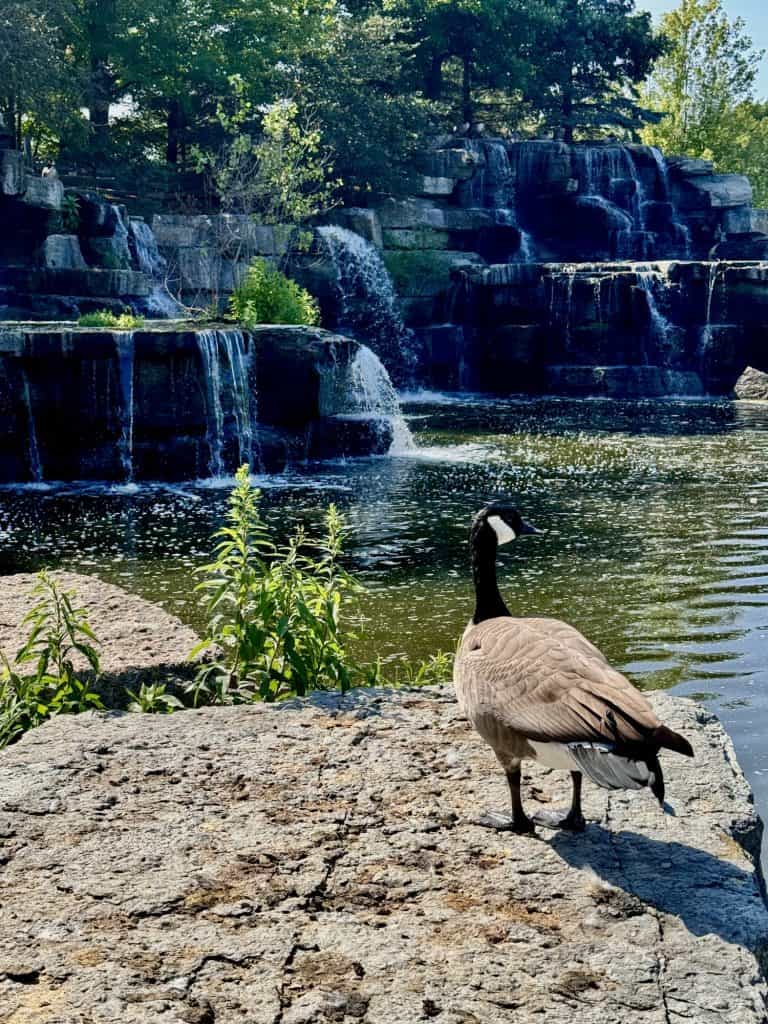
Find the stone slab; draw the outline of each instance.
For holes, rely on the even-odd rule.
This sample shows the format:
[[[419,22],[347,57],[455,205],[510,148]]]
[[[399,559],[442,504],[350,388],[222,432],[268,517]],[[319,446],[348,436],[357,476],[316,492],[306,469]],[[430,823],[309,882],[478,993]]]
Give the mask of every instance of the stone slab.
[[[447,689],[318,696],[313,702],[184,712],[167,717],[92,714],[52,721],[0,754],[0,1001],[4,1024],[305,1024],[331,1021],[408,1024],[419,1021],[571,1024],[755,1024],[766,1020],[766,987],[761,969],[768,937],[768,918],[754,861],[761,829],[731,744],[712,714],[693,703],[654,695],[661,717],[692,740],[697,758],[665,757],[669,797],[677,816],[664,816],[649,794],[614,794],[586,786],[587,832],[577,835],[544,832],[537,838],[492,833],[471,823],[479,810],[507,802],[505,781],[490,750],[467,726]],[[563,801],[569,784],[562,772],[528,771],[524,795],[529,808]]]

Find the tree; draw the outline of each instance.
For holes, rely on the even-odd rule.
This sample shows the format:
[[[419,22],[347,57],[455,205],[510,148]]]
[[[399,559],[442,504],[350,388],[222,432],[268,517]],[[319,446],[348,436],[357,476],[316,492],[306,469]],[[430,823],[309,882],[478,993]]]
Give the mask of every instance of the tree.
[[[328,38],[325,53],[306,53],[286,87],[302,110],[311,112],[325,144],[331,149],[335,176],[339,179],[346,199],[354,202],[362,195],[372,192],[400,193],[408,190],[413,173],[415,153],[422,147],[434,124],[431,107],[420,92],[413,45],[408,40],[408,27],[404,20],[375,14],[339,18]]]
[[[71,132],[80,120],[78,109],[79,91],[75,66],[66,51],[66,40],[72,33],[74,10],[67,0],[4,0],[0,12],[0,66],[2,73],[0,84],[0,109],[8,127],[14,131],[19,147],[24,129],[32,121],[45,121],[48,125],[61,126],[67,124]]]
[[[588,132],[598,127],[612,126],[631,131],[641,126],[645,111],[637,101],[636,84],[646,76],[653,62],[664,50],[664,41],[653,32],[649,14],[634,12],[634,0],[547,0],[548,16],[545,41],[532,76],[528,97],[533,107],[541,112],[545,124],[561,132],[565,141],[572,142],[577,131]]]
[[[537,0],[401,0],[398,8],[411,23],[416,59],[422,78],[425,96],[431,101],[448,101],[447,115],[471,123],[476,120],[478,107],[487,92],[500,90],[508,95],[520,94],[533,66],[532,58],[537,48],[540,23],[546,18],[546,2]]]
[[[755,51],[741,18],[729,20],[719,0],[683,0],[678,8],[662,17],[661,30],[668,41],[668,48],[656,65],[643,90],[644,101],[662,117],[657,124],[647,126],[642,133],[643,141],[667,152],[712,160],[717,170],[745,172],[754,178],[761,201],[767,201],[764,169],[768,160],[768,130],[766,105],[753,103],[753,88],[763,51]]]

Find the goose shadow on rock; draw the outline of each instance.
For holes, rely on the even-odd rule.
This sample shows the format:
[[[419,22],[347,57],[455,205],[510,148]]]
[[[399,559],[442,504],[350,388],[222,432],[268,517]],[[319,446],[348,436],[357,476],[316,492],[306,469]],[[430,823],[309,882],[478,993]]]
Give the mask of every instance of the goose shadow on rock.
[[[631,831],[613,832],[593,823],[580,835],[558,832],[548,843],[570,867],[591,870],[603,881],[660,912],[678,917],[691,934],[698,936],[713,934],[728,942],[764,952],[768,946],[768,915],[761,889],[762,880],[759,871],[751,872],[703,850],[675,841],[667,841]]]

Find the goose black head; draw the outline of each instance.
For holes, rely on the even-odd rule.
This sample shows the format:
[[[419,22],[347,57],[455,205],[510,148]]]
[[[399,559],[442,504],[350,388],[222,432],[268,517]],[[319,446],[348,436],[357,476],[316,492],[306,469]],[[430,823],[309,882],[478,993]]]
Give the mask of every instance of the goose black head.
[[[504,501],[495,501],[490,503],[478,512],[473,522],[472,533],[473,538],[492,529],[499,546],[510,542],[521,536],[536,534],[541,532],[523,519],[517,509],[509,503]]]

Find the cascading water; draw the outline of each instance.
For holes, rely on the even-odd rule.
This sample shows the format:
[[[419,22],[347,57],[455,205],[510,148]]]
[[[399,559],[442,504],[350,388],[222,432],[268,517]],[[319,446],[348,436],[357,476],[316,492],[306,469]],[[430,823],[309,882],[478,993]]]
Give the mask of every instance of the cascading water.
[[[392,442],[388,454],[402,454],[413,450],[415,445],[412,435],[402,415],[397,395],[388,373],[378,356],[367,346],[361,345],[358,352],[348,366],[344,383],[344,393],[347,404],[344,414],[382,420],[389,424],[392,432]]]
[[[121,432],[119,442],[119,453],[125,481],[129,483],[133,481],[133,446],[134,424],[134,359],[135,349],[133,332],[117,332],[114,334],[121,395]]]
[[[43,483],[43,470],[39,450],[35,420],[30,390],[29,380],[26,371],[22,369],[22,391],[24,398],[28,427],[28,456],[30,476],[34,483]]]
[[[238,464],[253,463],[253,426],[255,415],[249,380],[249,359],[242,332],[238,330],[203,330],[196,333],[198,348],[204,373],[206,392],[206,440],[209,452],[208,470],[210,477],[219,478],[225,476],[227,443],[230,438],[237,444]]]
[[[171,296],[166,288],[167,262],[160,253],[156,238],[152,229],[145,221],[138,218],[131,218],[128,228],[128,243],[135,264],[140,272],[145,274],[152,282],[153,288],[147,303],[149,313],[165,318],[173,318],[179,316],[181,312],[179,305]]]
[[[676,242],[680,245],[682,257],[686,259],[690,258],[691,250],[691,236],[689,228],[679,220],[676,209],[671,201],[671,196],[667,164],[660,150],[655,147],[649,147],[652,156],[656,166],[660,197],[663,202],[669,203],[672,213],[672,221],[671,225]]]
[[[634,268],[636,273],[638,286],[645,294],[650,318],[652,333],[655,341],[663,346],[667,343],[670,335],[671,325],[667,318],[662,314],[658,306],[655,290],[657,283],[664,281],[662,271],[657,267],[639,265]]]
[[[325,226],[317,229],[335,268],[339,301],[338,316],[339,327],[361,340],[368,342],[399,379],[406,380],[412,373],[416,361],[412,334],[403,323],[393,282],[378,250],[360,235],[347,229],[336,226]]]

